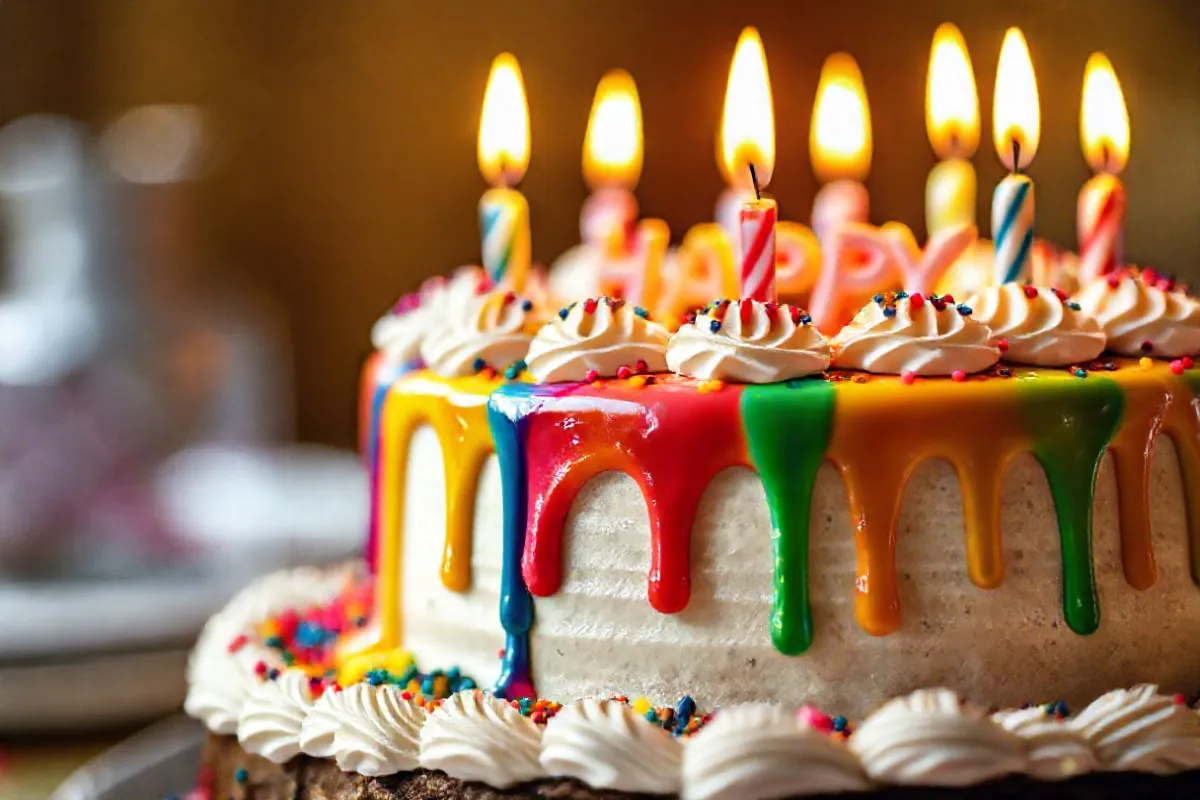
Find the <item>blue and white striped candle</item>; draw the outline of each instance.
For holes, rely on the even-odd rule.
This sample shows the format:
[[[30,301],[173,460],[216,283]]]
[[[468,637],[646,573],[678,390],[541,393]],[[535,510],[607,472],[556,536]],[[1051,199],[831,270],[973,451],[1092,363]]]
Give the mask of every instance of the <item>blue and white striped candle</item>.
[[[992,212],[992,228],[994,244],[994,285],[1020,280],[1022,275],[1027,275],[1032,247],[1034,219],[1034,198],[1033,181],[1025,174],[1013,173],[1004,178],[995,188]]]
[[[522,291],[530,268],[531,254],[531,239],[528,202],[518,190],[496,187],[486,192],[481,199],[479,207],[482,242],[482,264],[494,287],[502,285],[516,292]]]

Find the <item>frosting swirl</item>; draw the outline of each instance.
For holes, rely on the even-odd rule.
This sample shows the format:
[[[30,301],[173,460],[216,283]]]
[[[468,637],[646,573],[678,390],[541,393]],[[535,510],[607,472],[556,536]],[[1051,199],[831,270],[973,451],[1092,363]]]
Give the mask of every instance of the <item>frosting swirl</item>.
[[[1025,742],[1028,758],[1028,773],[1038,779],[1050,781],[1060,780],[1095,770],[1097,766],[1097,760],[1090,744],[1074,726],[1056,717],[1044,708],[1038,706],[1025,709],[999,712],[993,715],[992,719],[1007,730],[1015,734]]]
[[[742,299],[735,301],[719,300],[702,310],[691,323],[683,325],[670,339],[666,355],[667,366],[678,374],[697,379],[760,384],[778,382],[823,371],[830,365],[829,343],[811,322],[811,318],[798,307]]]
[[[540,763],[549,775],[576,778],[593,787],[628,792],[676,794],[681,788],[682,747],[670,734],[652,724],[626,704],[615,700],[585,699],[565,708],[553,717],[546,726]]]
[[[857,759],[842,742],[801,723],[795,714],[773,705],[753,703],[721,709],[712,720],[684,745],[682,799],[687,800],[713,800],[729,797],[757,800],[805,795],[859,791],[868,788],[866,777]]]
[[[484,782],[499,789],[543,777],[545,773],[539,764],[542,732],[535,724],[506,702],[479,690],[461,691],[449,698],[429,716],[420,735],[420,767],[443,771],[452,777],[463,780]]]
[[[261,756],[277,764],[284,763],[300,753],[300,732],[309,707],[313,704],[306,674],[299,670],[285,670],[276,679],[264,682],[250,692],[240,714],[238,724],[238,741],[247,752]]]
[[[905,785],[962,786],[982,782],[1025,769],[1026,763],[1020,740],[987,717],[982,711],[961,704],[955,693],[947,689],[927,689],[888,702],[866,719],[849,739],[849,748],[860,757],[863,766],[871,778],[882,782]]]
[[[1145,274],[1131,272],[1127,274],[1114,274],[1105,279],[1093,281],[1076,298],[1083,311],[1097,320],[1107,337],[1109,349],[1122,355],[1131,356],[1151,355],[1166,358],[1189,356],[1200,352],[1200,302],[1173,288],[1165,281],[1150,281]]]
[[[919,376],[949,375],[955,372],[975,373],[993,366],[999,360],[999,348],[993,343],[991,329],[973,319],[964,306],[955,307],[950,298],[889,293],[875,296],[834,339],[832,343],[833,366],[884,374],[913,374]]]
[[[476,373],[483,365],[501,369],[514,362],[523,359],[542,318],[533,301],[499,290],[481,294],[461,296],[466,290],[452,286],[448,291],[449,296],[445,302],[432,304],[428,313],[438,315],[420,347],[421,357],[432,370],[445,377],[460,377]]]
[[[972,318],[990,328],[997,339],[1002,339],[1007,345],[1000,358],[1005,361],[1042,366],[1066,366],[1091,361],[1100,355],[1105,348],[1106,338],[1097,321],[1082,312],[1079,304],[1069,301],[1065,295],[1051,289],[1009,283],[985,288],[967,302],[973,310]]]
[[[402,698],[401,694],[394,686],[357,683],[339,692],[328,691],[310,711],[305,723],[301,739],[302,749],[312,721],[323,716],[337,722],[329,752],[341,770],[374,777],[415,769],[419,766],[420,733],[427,716],[425,710]],[[325,744],[324,723],[319,722],[315,724],[323,732],[317,744]]]
[[[644,311],[620,300],[602,297],[575,304],[559,312],[559,317],[542,327],[533,340],[526,358],[530,372],[539,383],[547,383],[588,380],[591,373],[596,377],[611,377],[616,375],[619,368],[625,366],[644,372],[664,372],[667,368],[665,356],[669,335],[665,328],[649,320]]]
[[[1109,769],[1126,770],[1167,774],[1200,768],[1200,719],[1183,704],[1159,693],[1154,685],[1140,685],[1127,690],[1114,690],[1098,698],[1073,720],[1072,724],[1091,744],[1099,760]]]

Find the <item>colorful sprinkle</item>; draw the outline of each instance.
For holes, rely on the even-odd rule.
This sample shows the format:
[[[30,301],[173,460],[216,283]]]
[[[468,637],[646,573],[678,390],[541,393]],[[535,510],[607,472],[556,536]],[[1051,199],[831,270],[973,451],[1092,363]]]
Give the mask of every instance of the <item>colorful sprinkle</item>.
[[[569,308],[562,308],[558,311],[558,315],[561,320],[566,320],[569,315]]]
[[[916,378],[915,372],[911,371],[905,371],[900,375],[901,382],[905,385],[911,385],[915,382]]]
[[[645,308],[639,307],[634,306],[634,311],[635,315],[641,318],[645,319],[649,319],[649,314]]]
[[[923,307],[925,300],[924,296],[920,293],[914,293],[909,297],[911,310],[918,310]]]
[[[247,770],[244,768],[239,768],[235,770],[234,776],[235,780],[238,784],[243,784],[247,783],[249,775]]]
[[[1076,367],[1073,371],[1074,375],[1079,378],[1086,378],[1088,373],[1085,369],[1080,367]]]
[[[595,312],[597,307],[597,300],[594,298],[587,298],[583,304],[583,310],[585,314],[591,314]]]
[[[1139,359],[1139,368],[1143,370],[1148,370],[1152,368],[1154,363],[1152,359],[1148,357],[1143,357]]]
[[[591,383],[597,381],[599,377],[597,369],[589,369],[585,374],[585,381]]]
[[[1028,284],[1022,287],[1024,295],[1029,299],[1034,299],[1038,297],[1038,288],[1032,285]]]
[[[715,334],[720,330],[721,326],[721,322],[715,319],[710,322],[710,328],[711,332]]]
[[[892,306],[888,306],[883,309],[883,315],[888,318],[895,317],[896,313],[896,309]]]
[[[1185,369],[1182,361],[1178,359],[1170,361],[1169,368],[1172,373],[1176,375],[1181,375]]]
[[[1002,353],[1007,352],[1009,348],[1009,344],[1006,339],[1001,339],[996,342],[997,349]]]
[[[973,309],[969,306],[962,304],[956,306],[958,312],[962,316],[969,316],[973,313]]]
[[[629,386],[640,389],[645,387],[649,381],[649,377],[645,375],[634,375],[629,380]]]
[[[961,382],[966,379],[966,375],[965,371],[961,370],[954,370],[951,374],[952,379],[957,382]]]

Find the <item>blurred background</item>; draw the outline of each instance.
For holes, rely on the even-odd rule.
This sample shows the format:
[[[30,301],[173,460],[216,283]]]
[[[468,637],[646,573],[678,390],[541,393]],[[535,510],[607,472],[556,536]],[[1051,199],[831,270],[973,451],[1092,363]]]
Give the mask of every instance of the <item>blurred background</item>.
[[[874,223],[897,219],[922,234],[925,178],[936,161],[925,132],[925,85],[931,36],[941,21],[961,27],[974,65],[985,132],[973,161],[979,175],[978,218],[986,235],[991,189],[1004,174],[991,143],[991,98],[1003,30],[1018,24],[1029,43],[1041,95],[1042,141],[1029,172],[1037,182],[1038,234],[1074,250],[1076,193],[1091,173],[1079,149],[1079,104],[1087,56],[1105,50],[1121,80],[1131,124],[1126,247],[1130,260],[1200,280],[1200,5],[1191,0],[962,0],[728,3],[720,0],[507,0],[427,3],[354,0],[3,0],[0,4],[0,732],[120,725],[167,710],[180,700],[186,644],[213,608],[253,573],[290,563],[333,559],[357,551],[365,522],[365,487],[355,455],[357,377],[373,319],[421,279],[479,259],[476,205],[483,188],[475,153],[480,106],[492,56],[506,49],[520,58],[530,106],[533,156],[522,187],[531,204],[534,261],[547,263],[579,240],[581,148],[596,82],[609,67],[624,67],[636,78],[644,116],[645,163],[637,193],[644,215],[665,218],[677,243],[689,226],[710,219],[723,181],[713,160],[732,47],[743,25],[757,25],[765,42],[775,102],[778,158],[771,188],[788,217],[805,221],[817,186],[808,155],[809,125],[821,64],[836,49],[853,53],[862,69],[873,123],[874,154],[868,179]]]

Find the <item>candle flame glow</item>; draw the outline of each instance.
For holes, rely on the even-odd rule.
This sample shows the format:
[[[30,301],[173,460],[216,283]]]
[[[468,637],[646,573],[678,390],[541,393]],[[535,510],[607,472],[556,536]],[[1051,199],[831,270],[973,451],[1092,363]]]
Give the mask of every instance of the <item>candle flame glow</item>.
[[[763,45],[756,29],[748,26],[740,35],[730,69],[719,138],[720,163],[729,184],[748,188],[751,183],[748,165],[753,164],[760,189],[770,181],[775,161],[775,141],[774,118],[770,84]]]
[[[1027,167],[1036,152],[1040,137],[1040,110],[1036,80],[1025,39],[1019,28],[1007,29],[1003,42],[998,64],[993,109],[993,134],[996,150],[1002,162],[1012,171]],[[1014,142],[1019,144],[1020,164],[1013,164]]]
[[[931,145],[939,158],[970,158],[977,148],[980,134],[980,109],[975,80],[971,63],[962,34],[953,23],[943,23],[935,33],[931,49],[926,97],[926,124]]]
[[[829,182],[840,179],[864,180],[869,170],[872,153],[872,136],[869,109],[861,73],[854,58],[844,53],[835,53],[827,58],[823,66],[818,87],[810,134],[810,153],[814,170],[819,180]]]
[[[637,88],[633,78],[625,70],[611,70],[603,76],[597,87],[586,132],[583,155],[583,168],[585,179],[593,191],[605,187],[618,187],[631,189],[636,185],[642,168],[643,152],[642,118]]]
[[[477,156],[481,172],[490,185],[513,186],[521,180],[528,165],[530,156],[530,131],[528,110],[520,68],[516,58],[505,52],[493,61],[484,98],[479,131]]]
[[[1103,53],[1092,53],[1086,64],[1081,114],[1081,137],[1085,157],[1095,171],[1118,174],[1127,163],[1130,147],[1130,133],[1129,120],[1122,91],[1111,64]]]

